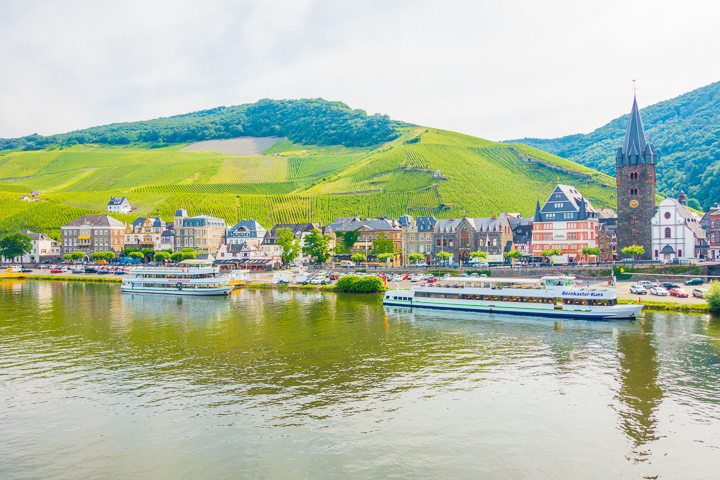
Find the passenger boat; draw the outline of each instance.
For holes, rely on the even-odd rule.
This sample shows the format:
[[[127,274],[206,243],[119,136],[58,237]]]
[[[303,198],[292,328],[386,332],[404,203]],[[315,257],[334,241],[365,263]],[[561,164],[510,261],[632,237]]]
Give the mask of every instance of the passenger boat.
[[[235,287],[229,284],[230,276],[219,273],[219,267],[192,267],[188,268],[133,268],[129,270],[128,276],[124,278],[121,287],[122,293],[143,293],[192,296],[207,296],[228,295]]]
[[[443,284],[430,286],[421,286],[415,285],[409,290],[387,290],[382,304],[486,312],[597,319],[612,319],[635,318],[640,315],[643,305],[618,305],[616,290],[599,287],[578,287],[573,276],[546,276],[537,279],[452,277],[442,280]]]

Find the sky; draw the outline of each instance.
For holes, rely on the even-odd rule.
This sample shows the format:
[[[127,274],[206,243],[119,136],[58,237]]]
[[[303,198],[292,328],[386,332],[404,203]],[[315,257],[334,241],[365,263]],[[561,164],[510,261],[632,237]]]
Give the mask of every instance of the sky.
[[[322,98],[408,122],[495,140],[529,137],[550,138],[589,132],[630,111],[635,78],[641,108],[720,80],[718,21],[720,1],[511,1],[338,0],[186,1],[64,1],[0,0],[0,139],[35,134],[49,135],[116,122],[152,119],[222,106],[252,103],[260,99]]]

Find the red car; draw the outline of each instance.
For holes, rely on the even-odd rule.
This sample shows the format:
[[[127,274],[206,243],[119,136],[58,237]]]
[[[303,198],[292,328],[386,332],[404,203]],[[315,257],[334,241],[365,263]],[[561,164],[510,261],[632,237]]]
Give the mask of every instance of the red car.
[[[329,277],[330,280],[337,280],[339,279],[339,275],[337,274],[331,274]]]
[[[50,270],[50,273],[65,273],[67,270],[63,268],[54,268]]]
[[[428,279],[427,282],[428,283],[434,283],[438,281],[438,279],[433,277],[433,278]]]
[[[682,289],[680,288],[673,288],[669,290],[670,295],[675,296],[679,298],[685,298],[689,297],[689,294]]]

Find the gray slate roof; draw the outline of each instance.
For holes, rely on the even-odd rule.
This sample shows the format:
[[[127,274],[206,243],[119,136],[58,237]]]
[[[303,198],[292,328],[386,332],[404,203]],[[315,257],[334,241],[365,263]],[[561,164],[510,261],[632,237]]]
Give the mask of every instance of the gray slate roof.
[[[81,226],[85,225],[98,226],[124,226],[126,225],[122,222],[113,218],[108,215],[86,215],[68,223],[62,226]]]

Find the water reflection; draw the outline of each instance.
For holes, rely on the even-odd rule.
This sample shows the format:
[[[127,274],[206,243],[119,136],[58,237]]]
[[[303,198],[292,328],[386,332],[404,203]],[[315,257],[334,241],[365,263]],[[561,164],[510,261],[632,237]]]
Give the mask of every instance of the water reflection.
[[[0,396],[6,407],[0,415],[0,471],[15,468],[13,477],[59,476],[22,461],[18,453],[29,449],[62,471],[71,459],[88,458],[86,476],[103,476],[97,465],[125,465],[159,460],[175,466],[193,457],[210,470],[218,464],[238,467],[224,472],[273,477],[297,476],[297,464],[318,464],[325,477],[368,476],[492,476],[554,476],[558,465],[582,477],[640,476],[656,472],[627,470],[626,465],[648,466],[643,460],[663,440],[661,411],[671,401],[707,424],[720,418],[717,357],[720,322],[702,317],[648,315],[645,322],[556,321],[544,318],[384,307],[376,296],[239,289],[226,298],[185,298],[119,293],[116,286],[21,282],[18,287],[0,284]],[[692,435],[707,442],[666,448],[686,458],[702,458],[718,440],[705,430]],[[172,470],[148,468],[149,476],[175,476]],[[260,471],[248,468],[249,461],[278,467]],[[140,458],[123,456],[126,449],[145,452]],[[110,443],[97,442],[109,431],[115,435]],[[346,467],[359,462],[370,471]],[[185,439],[202,439],[202,448],[191,442]]]
[[[652,316],[648,315],[644,320],[639,323],[640,330],[636,332],[622,332],[617,337],[617,345],[620,367],[620,387],[617,395],[624,408],[620,408],[618,412],[621,420],[620,427],[631,441],[635,452],[637,461],[641,460],[648,453],[637,449],[657,439],[655,413],[663,398],[663,391],[658,385],[659,363],[654,341]]]

